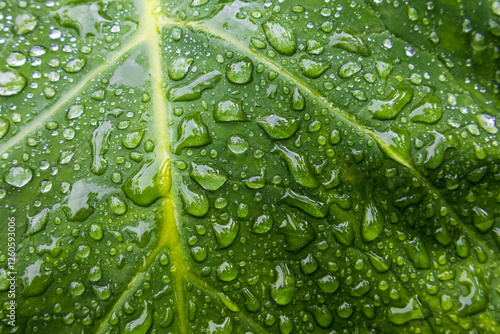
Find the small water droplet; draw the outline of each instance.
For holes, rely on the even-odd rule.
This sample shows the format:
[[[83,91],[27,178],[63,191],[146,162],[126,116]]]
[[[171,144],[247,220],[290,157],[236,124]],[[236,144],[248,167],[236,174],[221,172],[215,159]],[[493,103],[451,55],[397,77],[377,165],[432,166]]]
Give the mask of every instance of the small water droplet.
[[[15,70],[7,69],[2,69],[0,72],[0,96],[10,96],[15,95],[22,91],[26,85],[27,80],[22,74]]]
[[[21,188],[30,182],[33,176],[33,172],[30,168],[21,166],[17,166],[19,167],[14,167],[10,168],[4,176],[4,178],[5,182],[15,187]]]

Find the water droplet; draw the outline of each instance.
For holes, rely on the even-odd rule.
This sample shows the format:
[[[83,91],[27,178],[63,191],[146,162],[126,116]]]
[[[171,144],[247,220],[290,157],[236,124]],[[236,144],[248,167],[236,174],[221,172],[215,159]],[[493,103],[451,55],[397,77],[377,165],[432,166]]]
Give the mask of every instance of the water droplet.
[[[297,117],[287,116],[275,114],[271,114],[271,115],[259,118],[256,121],[259,126],[264,130],[271,139],[279,140],[280,139],[286,139],[292,137],[299,128],[301,123],[301,119]]]
[[[250,230],[254,233],[262,234],[267,232],[272,228],[273,224],[273,220],[271,216],[267,214],[263,214],[258,217],[255,220],[252,226],[252,230]]]
[[[284,234],[285,236],[286,243],[284,248],[288,251],[294,252],[298,252],[304,248],[316,239],[316,234],[314,230],[306,220],[301,216],[297,214],[293,213],[286,215],[286,219],[283,221],[279,227],[280,233]]]
[[[247,57],[241,60],[236,61],[228,65],[226,69],[226,75],[229,82],[237,84],[244,84],[252,82],[252,74],[254,66],[252,61]]]
[[[300,67],[305,76],[309,77],[310,78],[316,78],[320,77],[323,73],[330,68],[330,63],[320,62],[312,60],[304,56],[303,56],[300,61]]]
[[[424,98],[411,112],[409,116],[413,122],[419,122],[423,123],[432,124],[436,122],[441,118],[442,110],[441,103],[439,99],[432,94],[430,94]]]
[[[243,137],[236,135],[234,135],[229,138],[228,137],[227,144],[228,148],[234,153],[237,154],[241,154],[245,152],[246,152],[249,147],[249,145]]]
[[[123,334],[146,334],[152,325],[153,321],[153,317],[152,310],[150,305],[147,301],[143,301],[144,308],[138,318],[131,321],[126,324],[123,331]]]
[[[221,324],[214,323],[211,319],[208,323],[208,327],[207,332],[211,334],[230,334],[233,332],[234,322],[228,317],[227,316]]]
[[[123,229],[123,231],[127,232],[132,238],[135,243],[141,248],[145,247],[150,241],[153,234],[154,227],[152,223],[147,222],[142,220],[138,222],[137,226],[128,226]]]
[[[118,215],[122,215],[126,213],[127,211],[127,206],[125,202],[118,196],[117,195],[113,195],[108,198],[108,203],[111,209],[114,213]]]
[[[78,118],[84,113],[85,109],[85,105],[81,104],[77,105],[74,105],[69,108],[67,112],[66,117],[69,121],[70,120]]]
[[[297,183],[305,187],[311,188],[315,188],[319,186],[319,182],[312,173],[310,169],[307,161],[307,157],[304,153],[300,152],[295,152],[282,145],[276,144],[271,152],[279,151],[280,155],[287,163],[288,168],[294,179]]]
[[[331,36],[329,41],[329,45],[331,46],[340,48],[349,52],[357,53],[365,57],[372,55],[370,51],[362,39],[346,32],[342,32],[340,33],[336,33]]]
[[[24,13],[17,15],[15,19],[14,24],[16,34],[22,34],[20,35],[26,34],[34,30],[38,22],[38,19],[33,15],[25,13]]]
[[[162,196],[167,196],[171,184],[170,169],[170,161],[168,160],[161,164],[155,159],[144,162],[140,168],[134,173],[130,177],[124,184],[122,187],[123,192],[137,205],[144,206],[149,206]]]
[[[313,40],[309,40],[307,41],[306,52],[309,54],[314,55],[318,55],[323,53],[324,52],[324,48],[320,41]]]
[[[83,294],[85,290],[85,287],[83,283],[79,281],[74,281],[70,283],[69,287],[69,291],[72,296],[79,296]]]
[[[242,181],[248,188],[253,189],[260,189],[264,187],[265,185],[265,167],[264,167],[260,169],[260,174],[255,176],[252,176],[242,180]]]
[[[498,128],[496,126],[496,118],[487,114],[481,113],[476,116],[479,126],[491,134],[495,134],[498,132]]]
[[[44,291],[45,292],[52,282],[52,278],[53,274],[51,270],[46,270],[43,266],[43,260],[36,260],[32,265],[27,266],[21,278],[23,284],[23,288],[21,294],[25,297],[29,297],[41,295]]]
[[[98,264],[89,269],[88,274],[88,279],[93,282],[99,281],[100,280],[102,276],[102,273],[101,266]]]
[[[275,268],[276,277],[276,281],[270,284],[270,290],[271,296],[276,303],[283,306],[288,304],[292,301],[295,290],[295,279],[294,274],[289,268],[286,264],[278,264]]]
[[[294,207],[296,207],[302,210],[308,214],[316,218],[322,218],[326,216],[328,212],[329,205],[318,200],[312,198],[312,196],[307,196],[296,193],[292,189],[286,188],[284,196],[281,199],[282,202]]]
[[[386,80],[389,75],[392,71],[393,67],[392,60],[388,59],[384,61],[377,61],[376,64],[376,69],[381,79]]]
[[[107,160],[103,157],[109,148],[109,138],[113,127],[111,121],[105,121],[100,123],[96,130],[95,129],[89,142],[91,149],[91,158],[92,156],[91,169],[92,173],[98,175],[102,175],[106,171],[107,165]]]
[[[379,236],[383,229],[385,220],[382,213],[380,213],[378,208],[372,203],[368,203],[365,208],[364,217],[362,223],[361,230],[361,234],[363,238],[366,242],[372,241]]]
[[[313,305],[308,308],[311,313],[312,313],[317,324],[322,328],[326,328],[330,327],[333,322],[334,318],[332,313],[326,305],[319,306],[315,305]]]
[[[2,69],[0,72],[0,96],[10,96],[15,95],[22,91],[26,85],[27,81],[23,75],[17,71],[12,69]]]
[[[186,212],[194,216],[199,217],[204,216],[208,212],[209,206],[209,202],[204,190],[200,190],[194,191],[189,188],[187,182],[183,179],[181,182],[179,189],[182,200],[184,204],[184,208]]]
[[[18,167],[12,167],[5,173],[4,178],[5,182],[15,187],[21,188],[30,182],[33,176],[33,172],[30,168],[21,166]]]
[[[10,127],[10,123],[9,122],[6,118],[0,117],[0,139],[2,139],[7,133]]]
[[[337,278],[329,275],[327,275],[323,277],[318,279],[317,282],[318,285],[322,291],[329,294],[333,293],[337,290],[339,286],[339,282]]]
[[[366,256],[367,255],[370,262],[377,272],[382,273],[386,272],[390,269],[391,263],[391,257],[388,255],[384,257],[378,255],[374,252],[373,251],[370,251],[366,252]]]
[[[11,67],[19,67],[25,64],[26,62],[26,57],[23,53],[16,51],[14,51],[10,53],[6,60],[7,65],[8,65]]]
[[[233,281],[236,278],[238,274],[238,270],[236,266],[230,262],[224,261],[217,269],[217,277],[220,281],[227,282]]]
[[[193,58],[178,57],[171,61],[171,62],[168,69],[168,74],[170,79],[172,80],[176,80],[177,81],[183,79],[187,74],[193,62]]]
[[[144,130],[138,130],[140,131],[135,131],[125,134],[122,141],[124,147],[130,149],[131,149],[135,148],[139,146],[142,140],[143,136],[145,132]]]
[[[273,17],[267,22],[263,24],[263,28],[265,32],[267,39],[272,46],[280,53],[289,56],[293,55],[296,51],[297,47],[296,43],[296,39],[293,30],[287,27],[286,27],[275,18]]]
[[[103,237],[103,232],[102,227],[100,223],[94,223],[89,226],[89,230],[88,232],[90,237],[95,240],[98,241],[102,239]]]
[[[296,88],[293,93],[290,105],[290,107],[294,110],[300,111],[305,109],[305,99],[304,97],[298,89]]]
[[[401,111],[411,100],[413,96],[413,90],[411,87],[404,85],[400,85],[389,94],[389,96],[383,99],[378,99],[372,100],[369,106],[368,105],[368,110],[373,114],[373,118],[381,120],[386,120],[395,118]]]
[[[211,143],[212,140],[209,134],[209,130],[202,120],[200,113],[194,113],[184,117],[180,123],[177,130],[179,139],[174,143],[172,145],[172,149],[175,154],[180,154],[182,149],[188,147],[199,147],[204,146]]]
[[[169,89],[167,93],[167,99],[172,102],[181,101],[193,101],[197,99],[201,98],[202,94],[205,90],[214,88],[221,79],[222,75],[219,71],[215,70],[197,77],[193,81],[188,84],[183,84],[179,86]]]
[[[292,333],[293,329],[293,324],[292,320],[288,317],[284,315],[280,315],[279,324],[279,329],[281,334],[288,334]]]
[[[423,319],[425,318],[422,308],[421,304],[417,297],[412,297],[406,306],[402,308],[392,307],[390,309],[387,318],[388,321],[396,325],[402,325],[412,320]]]
[[[257,38],[251,38],[251,42],[253,45],[255,47],[259,49],[265,49],[266,47],[266,43],[263,41]]]
[[[345,319],[349,318],[352,314],[354,310],[354,309],[353,305],[347,302],[344,302],[344,303],[338,306],[337,309],[337,313],[340,318]]]
[[[191,254],[194,260],[199,263],[205,261],[208,255],[208,250],[204,247],[199,246],[195,246],[191,248]]]
[[[35,215],[31,217],[28,217],[28,227],[26,232],[26,236],[30,236],[35,234],[45,229],[47,222],[48,224],[49,216],[49,208],[45,208]]]
[[[216,104],[213,115],[216,122],[223,122],[244,121],[248,121],[252,118],[242,110],[241,101],[226,97],[226,98]]]
[[[210,162],[202,163],[193,162],[191,165],[190,174],[191,178],[197,182],[205,189],[210,191],[214,191],[220,188],[227,181],[227,177],[223,169]]]
[[[218,246],[219,249],[228,247],[232,244],[236,237],[238,233],[239,229],[239,223],[230,216],[229,222],[224,225],[216,223],[213,224],[213,227]]]
[[[71,73],[75,73],[80,71],[81,70],[82,70],[86,63],[86,58],[84,57],[79,57],[69,60],[63,68],[66,72]]]
[[[348,78],[359,72],[362,68],[360,63],[354,62],[349,62],[344,64],[339,68],[338,73],[341,78]]]

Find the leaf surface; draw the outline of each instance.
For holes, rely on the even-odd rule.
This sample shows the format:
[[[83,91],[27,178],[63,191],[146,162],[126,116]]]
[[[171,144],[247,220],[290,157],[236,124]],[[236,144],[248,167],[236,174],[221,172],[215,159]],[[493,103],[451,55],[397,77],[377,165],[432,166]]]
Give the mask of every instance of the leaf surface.
[[[1,221],[0,291],[3,304],[1,333],[283,333],[496,333],[500,332],[499,291],[500,202],[499,93],[498,59],[500,2],[489,0],[477,4],[440,0],[411,4],[374,0],[289,2],[178,0],[0,2],[2,11],[0,93]],[[9,326],[9,276],[17,270],[16,327]],[[9,268],[8,217],[15,218],[17,263]]]

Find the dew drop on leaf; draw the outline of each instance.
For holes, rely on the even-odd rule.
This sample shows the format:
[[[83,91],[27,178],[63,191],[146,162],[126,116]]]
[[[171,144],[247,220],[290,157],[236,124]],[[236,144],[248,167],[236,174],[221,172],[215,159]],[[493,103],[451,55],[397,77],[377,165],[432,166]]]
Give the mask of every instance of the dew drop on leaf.
[[[5,173],[4,178],[5,182],[15,187],[20,188],[28,184],[31,180],[33,176],[33,172],[30,168],[22,166],[12,167]]]
[[[0,72],[0,96],[10,96],[15,95],[22,91],[26,85],[27,80],[22,74],[15,70],[3,69]]]

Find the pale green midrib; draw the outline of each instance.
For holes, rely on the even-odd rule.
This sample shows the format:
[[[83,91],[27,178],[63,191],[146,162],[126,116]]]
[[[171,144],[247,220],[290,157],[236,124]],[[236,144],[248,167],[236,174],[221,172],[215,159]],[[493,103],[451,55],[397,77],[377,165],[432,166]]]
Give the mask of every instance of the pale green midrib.
[[[199,277],[191,272],[188,272],[187,275],[190,280],[195,283],[199,286],[204,289],[209,293],[215,296],[221,300],[225,299],[229,300],[236,305],[237,304],[230,300],[227,296],[222,294],[218,291],[209,285]],[[265,334],[270,333],[267,331],[258,323],[250,316],[244,311],[240,309],[238,312],[243,320],[244,320],[252,327],[260,333]]]
[[[208,26],[198,22],[185,21],[169,18],[163,18],[163,25],[177,25],[202,30],[233,45],[242,51],[252,56],[271,67],[278,73],[284,76],[289,80],[294,82],[311,96],[319,101],[334,114],[342,118],[355,127],[371,135],[380,146],[384,147],[386,154],[392,159],[413,172],[416,177],[423,181],[429,190],[437,195],[442,202],[450,209],[450,213],[458,222],[466,234],[484,247],[496,258],[498,257],[491,247],[483,241],[475,231],[459,217],[454,208],[448,202],[440,191],[429,180],[416,170],[414,166],[402,156],[388,146],[373,130],[359,122],[350,115],[337,107],[324,96],[320,93],[299,79],[287,70],[280,66],[270,59],[246,45],[237,40],[231,35],[212,26]]]
[[[50,107],[37,116],[33,121],[23,127],[12,137],[4,143],[0,144],[0,155],[6,152],[26,138],[31,133],[40,127],[59,110],[72,102],[74,97],[78,94],[95,78],[111,66],[129,51],[140,44],[142,41],[139,35],[115,52],[111,53],[107,60],[105,62],[88,73],[74,86],[67,91],[62,93],[62,97],[58,100]]]

